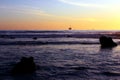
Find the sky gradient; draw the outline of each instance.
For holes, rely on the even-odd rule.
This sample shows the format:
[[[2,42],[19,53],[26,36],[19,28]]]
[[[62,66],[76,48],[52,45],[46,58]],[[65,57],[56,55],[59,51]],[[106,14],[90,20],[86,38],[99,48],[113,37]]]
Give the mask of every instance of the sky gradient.
[[[0,0],[0,30],[67,30],[70,25],[74,30],[120,30],[120,0]]]

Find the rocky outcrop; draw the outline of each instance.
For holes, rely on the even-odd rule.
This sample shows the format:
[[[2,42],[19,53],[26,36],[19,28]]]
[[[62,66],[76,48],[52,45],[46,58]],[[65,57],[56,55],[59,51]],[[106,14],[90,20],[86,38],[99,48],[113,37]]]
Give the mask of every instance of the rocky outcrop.
[[[118,45],[113,41],[111,37],[103,36],[102,35],[99,39],[100,41],[101,47],[104,48],[114,47]]]
[[[34,58],[33,57],[25,58],[27,57],[22,57],[22,60],[21,58],[20,62],[17,63],[12,70],[12,73],[15,74],[23,74],[32,73],[36,71],[36,65],[34,61]]]

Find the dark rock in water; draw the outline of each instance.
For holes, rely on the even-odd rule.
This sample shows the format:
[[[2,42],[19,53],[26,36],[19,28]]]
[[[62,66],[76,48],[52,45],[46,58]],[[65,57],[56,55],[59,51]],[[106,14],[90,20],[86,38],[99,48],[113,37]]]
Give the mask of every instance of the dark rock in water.
[[[5,38],[5,35],[0,35],[0,38]]]
[[[120,73],[114,72],[104,72],[101,74],[108,76],[120,76]]]
[[[34,40],[37,40],[37,37],[33,37]]]
[[[15,37],[10,37],[10,39],[15,39]]]
[[[100,42],[102,48],[114,47],[118,45],[113,41],[111,37],[103,36],[102,36],[99,38]]]
[[[67,35],[67,37],[73,37],[71,35]]]
[[[12,70],[12,73],[15,74],[24,74],[31,73],[35,72],[36,68],[36,63],[35,65],[34,58],[33,57],[25,58],[27,57],[22,57],[21,61],[16,64]]]
[[[70,69],[79,70],[86,70],[90,68],[87,67],[75,67]]]

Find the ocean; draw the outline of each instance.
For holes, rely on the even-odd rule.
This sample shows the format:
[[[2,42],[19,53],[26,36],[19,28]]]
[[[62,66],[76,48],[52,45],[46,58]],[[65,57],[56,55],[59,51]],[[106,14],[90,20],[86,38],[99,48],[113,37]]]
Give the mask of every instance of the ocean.
[[[85,31],[65,30],[57,31],[0,31],[0,80],[120,80],[120,31]],[[37,66],[37,68],[36,72],[32,74],[18,75],[15,76],[11,75],[11,71],[15,64],[19,62],[22,56],[23,57],[30,57],[30,56],[34,57],[34,60]],[[118,46],[113,48],[108,48],[102,49],[99,42],[99,37],[101,36],[104,35],[112,37],[114,41],[118,44]]]

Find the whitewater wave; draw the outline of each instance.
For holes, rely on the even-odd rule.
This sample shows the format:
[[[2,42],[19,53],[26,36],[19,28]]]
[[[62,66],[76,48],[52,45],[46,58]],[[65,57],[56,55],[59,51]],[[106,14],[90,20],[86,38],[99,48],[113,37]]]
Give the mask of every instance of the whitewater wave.
[[[70,44],[68,45],[73,44],[99,44],[99,37],[102,35],[107,35],[113,38],[114,39],[119,39],[118,35],[112,35],[116,33],[117,32],[107,31],[0,31],[0,45],[50,45],[48,44],[55,45],[59,45]],[[117,42],[119,43],[119,40],[116,40],[118,41],[114,41]],[[117,34],[119,34],[118,32]]]

